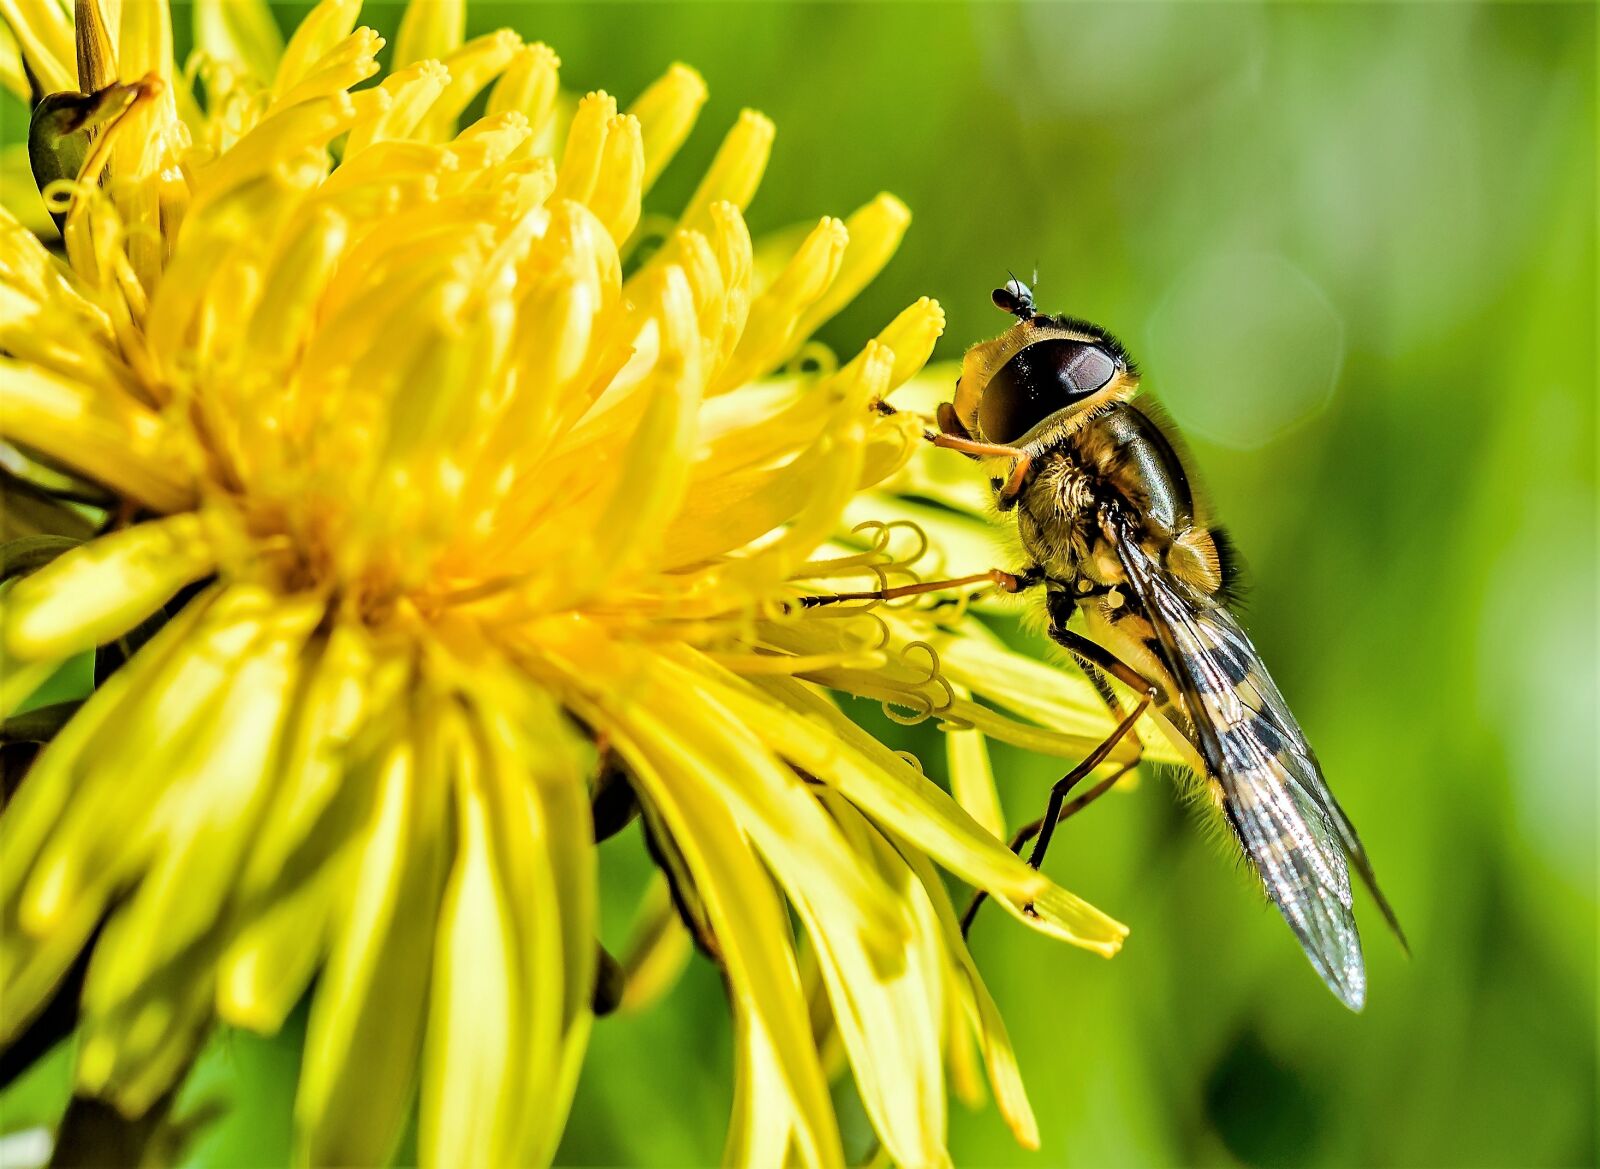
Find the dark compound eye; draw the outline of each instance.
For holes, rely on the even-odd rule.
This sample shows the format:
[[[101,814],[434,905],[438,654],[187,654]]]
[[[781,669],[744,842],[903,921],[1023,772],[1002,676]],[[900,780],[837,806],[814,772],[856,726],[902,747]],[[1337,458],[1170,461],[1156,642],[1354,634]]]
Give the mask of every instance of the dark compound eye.
[[[978,419],[987,440],[997,443],[1014,443],[1048,416],[1098,391],[1111,381],[1117,370],[1116,360],[1104,349],[1092,343],[1062,338],[1037,341],[1017,353],[985,386]]]

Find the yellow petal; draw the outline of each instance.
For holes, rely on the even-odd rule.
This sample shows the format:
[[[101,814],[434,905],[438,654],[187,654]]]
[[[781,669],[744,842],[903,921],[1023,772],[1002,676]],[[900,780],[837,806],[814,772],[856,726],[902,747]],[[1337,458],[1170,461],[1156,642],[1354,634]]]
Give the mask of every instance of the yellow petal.
[[[586,94],[580,101],[569,128],[563,154],[558,169],[558,183],[552,198],[557,200],[568,199],[587,204],[594,192],[599,173],[609,126],[617,114],[616,100],[602,90]]]
[[[328,809],[341,796],[356,738],[364,725],[392,712],[395,699],[411,676],[406,662],[388,657],[378,662],[365,628],[341,622],[327,635],[306,665],[306,682],[299,695],[292,725],[285,730],[285,763],[269,809],[251,844],[249,860],[240,878],[239,897],[247,903],[262,898],[292,864],[295,855],[324,823],[341,819]]]
[[[798,1120],[794,1101],[787,1089],[783,1068],[770,1037],[757,1016],[737,1003],[732,1004],[735,1020],[735,1072],[733,1114],[729,1125],[722,1162],[725,1169],[767,1169],[792,1165]]]
[[[605,144],[594,189],[588,200],[591,209],[619,245],[633,232],[640,216],[642,187],[641,182],[645,160],[638,120],[629,115],[611,118],[607,126]]]
[[[163,423],[155,414],[131,400],[117,398],[0,357],[0,433],[8,440],[36,450],[78,473],[164,513],[189,507],[194,497],[191,476],[167,448]]]
[[[183,587],[214,569],[216,556],[199,515],[187,513],[126,528],[72,549],[42,569],[19,582],[4,601],[3,631],[6,651],[26,660],[58,660],[113,640],[135,627]]]
[[[548,1014],[527,1011],[527,980],[514,924],[516,888],[502,866],[511,858],[494,855],[489,818],[504,809],[488,807],[478,760],[458,764],[454,783],[457,805],[455,858],[443,899],[435,948],[420,1110],[418,1153],[422,1165],[512,1165],[523,1161],[514,1145],[518,1115],[534,1100],[541,1109],[547,1103],[529,1090],[529,1070],[522,1058],[521,1042],[552,1048],[557,1021]],[[546,862],[541,903],[527,907],[547,947],[556,939]],[[507,833],[526,845],[529,826],[524,812]],[[533,868],[543,859],[537,856],[517,858]]]
[[[850,834],[859,852],[871,858],[900,895],[901,931],[906,947],[888,964],[835,914],[819,908],[804,894],[795,899],[795,907],[813,941],[836,1020],[866,1111],[897,1164],[935,1167],[951,1163],[945,1148],[946,1109],[940,1034],[944,1014],[939,943],[926,931],[932,911],[922,912],[917,902],[926,898],[898,855],[845,800],[834,798],[826,801],[830,812]]]
[[[850,237],[842,221],[827,216],[811,232],[782,271],[752,304],[743,335],[729,363],[720,373],[712,392],[723,393],[771,370],[798,346],[806,335],[799,330],[802,319],[825,295],[840,269]]]
[[[794,330],[797,337],[806,338],[858,295],[878,274],[893,256],[911,220],[910,210],[898,199],[886,192],[852,214],[845,222],[849,244],[835,277],[825,292],[808,307]]]
[[[628,111],[640,122],[644,147],[643,187],[648,189],[685,141],[707,97],[706,84],[697,71],[681,63],[674,63],[663,77],[651,84],[636,100]]]
[[[314,1165],[363,1165],[388,1163],[409,1107],[423,1030],[427,983],[443,875],[444,767],[431,740],[420,748],[402,738],[377,764],[376,800],[346,907],[335,923],[331,952],[312,1005],[294,1110],[299,1160]]]
[[[679,797],[736,809],[743,827],[792,897],[805,893],[841,921],[892,948],[899,944],[899,922],[889,891],[849,848],[835,825],[823,813],[801,779],[778,762],[734,711],[724,708],[699,672],[653,658],[592,645],[579,648],[569,668],[589,673],[590,700],[602,709],[605,725],[618,727],[645,751],[666,780],[681,786]]]
[[[125,697],[95,740],[70,761],[78,789],[30,873],[19,904],[19,918],[26,931],[41,938],[52,934],[86,905],[91,905],[145,867],[188,793],[170,782],[175,775],[193,776],[197,761],[202,763],[216,730],[212,717],[229,694],[239,663],[248,659],[258,639],[268,636],[283,607],[279,598],[258,588],[236,585],[209,600],[184,639],[135,692]]]
[[[394,61],[397,68],[424,59],[441,59],[463,44],[466,24],[466,9],[464,0],[412,0],[406,6],[395,43]]]
[[[451,79],[419,128],[419,137],[443,140],[451,137],[462,114],[482,90],[502,74],[514,60],[522,45],[521,38],[510,29],[502,29],[469,41],[441,57],[441,63],[449,73]],[[434,7],[432,0],[422,0],[411,7]]]
[[[356,30],[329,49],[301,79],[289,88],[268,107],[267,116],[271,116],[286,108],[305,101],[340,95],[377,73],[379,68],[375,58],[384,45],[383,39],[373,30],[363,27]]]
[[[925,855],[916,850],[901,848],[901,853],[920,880],[936,913],[948,947],[963,981],[957,984],[967,1012],[978,1033],[996,1100],[1017,1142],[1029,1150],[1039,1147],[1039,1131],[1004,1022],[968,950],[944,883]]]
[[[285,49],[279,62],[271,92],[273,98],[280,97],[304,79],[324,56],[353,30],[361,8],[361,0],[322,0],[298,24]],[[434,6],[426,3],[418,6],[425,8]]]
[[[16,38],[27,62],[46,93],[77,92],[76,55],[72,21],[62,6],[49,0],[0,0],[0,15]]]
[[[226,1023],[268,1035],[278,1032],[305,992],[327,952],[329,924],[342,887],[354,878],[354,848],[346,848],[308,875],[277,890],[242,927],[217,962],[216,1014]]]
[[[546,44],[534,43],[520,48],[493,87],[488,102],[486,112],[490,116],[507,112],[518,112],[525,116],[536,142],[546,133],[559,91],[559,58]]]
[[[195,42],[197,47],[218,61],[224,61],[246,70],[259,83],[264,85],[274,81],[285,44],[266,0],[196,0],[194,11]]]
[[[350,129],[345,148],[345,163],[337,173],[343,182],[353,177],[350,160],[376,143],[409,137],[438,99],[449,82],[449,71],[437,61],[426,60],[393,72],[377,87],[357,95],[358,113]]]
[[[1033,903],[1041,916],[1024,918],[1028,924],[1074,944],[1108,956],[1121,947],[1127,928],[1081,901],[1029,867],[974,822],[948,795],[800,683],[779,677],[757,677],[747,685],[781,697],[784,707],[752,698],[752,690],[730,686],[717,690],[719,698],[759,727],[776,749],[812,774],[824,779],[885,828],[913,843],[968,882],[1010,902],[1017,915],[1024,904]]]
[[[952,794],[960,805],[972,815],[975,820],[996,837],[1004,838],[1006,834],[1005,821],[994,779],[988,748],[983,735],[975,730],[952,730],[947,732],[945,742]]]
[[[774,1077],[762,1080],[761,1100],[781,1092],[784,1111],[792,1113],[796,1143],[807,1166],[842,1166],[843,1156],[835,1119],[808,1025],[785,914],[769,878],[731,815],[716,801],[687,801],[643,747],[619,738],[618,745],[627,755],[646,796],[659,811],[692,869],[723,952],[736,1012],[748,1016],[766,1039],[769,1056],[761,1061]],[[744,1131],[764,1141],[773,1135],[747,1125]],[[781,1164],[781,1160],[746,1161],[753,1166]],[[770,1110],[762,1108],[758,1115],[770,1120]]]
[[[123,773],[113,768],[91,769],[86,783],[81,766],[90,751],[127,711],[126,703],[160,677],[209,607],[210,597],[197,597],[131,660],[103,683],[42,753],[0,818],[0,913],[0,984],[5,987],[6,1010],[0,1013],[0,1042],[8,1042],[26,1025],[99,922],[104,898],[81,896],[71,902],[69,913],[42,939],[22,929],[20,901],[23,889],[50,837],[76,800],[102,800],[107,786],[118,787]]]
[[[749,205],[764,172],[775,133],[774,123],[758,112],[746,109],[726,138],[679,220],[681,228],[711,234],[712,207],[719,203],[729,203],[741,212]]]
[[[129,901],[115,912],[98,944],[84,988],[83,1007],[90,1016],[109,1016],[138,994],[142,986],[210,937],[233,892],[233,882],[281,761],[278,737],[298,676],[301,644],[322,613],[320,604],[281,605],[245,653],[238,657],[193,740],[171,762],[153,811],[153,862]]]
[[[628,942],[620,957],[624,975],[624,991],[618,1010],[625,1012],[643,1010],[654,1004],[675,985],[693,953],[693,940],[674,905],[666,877],[658,870],[652,876],[640,903]]]
[[[945,315],[938,301],[924,297],[905,309],[876,339],[896,354],[896,360],[889,388],[891,392],[905,383],[923,369],[945,327]],[[846,279],[860,241],[856,232],[861,229],[847,221],[851,242],[845,264],[846,271],[836,280],[835,289],[830,291],[830,299],[840,283]]]

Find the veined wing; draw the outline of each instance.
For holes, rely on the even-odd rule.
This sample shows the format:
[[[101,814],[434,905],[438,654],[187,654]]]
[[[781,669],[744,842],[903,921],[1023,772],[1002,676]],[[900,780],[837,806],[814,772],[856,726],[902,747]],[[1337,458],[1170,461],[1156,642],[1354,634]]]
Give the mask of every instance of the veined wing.
[[[1365,974],[1361,946],[1352,911],[1346,850],[1398,933],[1392,912],[1371,880],[1371,867],[1351,824],[1327,787],[1316,758],[1249,639],[1224,606],[1198,592],[1157,564],[1126,529],[1117,531],[1118,552],[1130,584],[1155,629],[1162,656],[1179,689],[1193,725],[1197,746],[1221,792],[1223,809],[1265,887],[1324,981],[1346,1005],[1359,1011],[1365,998]]]

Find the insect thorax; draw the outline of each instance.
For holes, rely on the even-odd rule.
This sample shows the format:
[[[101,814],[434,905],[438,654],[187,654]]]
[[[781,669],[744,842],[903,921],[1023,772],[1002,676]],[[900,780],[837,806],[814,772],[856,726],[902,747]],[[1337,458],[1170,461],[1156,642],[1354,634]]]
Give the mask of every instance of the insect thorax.
[[[1041,568],[1047,578],[1067,585],[1075,581],[1092,557],[1097,535],[1097,514],[1102,502],[1103,485],[1085,468],[1066,443],[1036,458],[1036,469],[1018,501],[1016,512],[1019,534],[1026,554]]]

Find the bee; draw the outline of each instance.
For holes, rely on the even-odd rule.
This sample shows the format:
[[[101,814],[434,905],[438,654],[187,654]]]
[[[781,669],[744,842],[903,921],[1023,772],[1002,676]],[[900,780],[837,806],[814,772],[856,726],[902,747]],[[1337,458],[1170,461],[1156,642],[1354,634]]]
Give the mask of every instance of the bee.
[[[1106,330],[1082,320],[1038,313],[1029,286],[1014,279],[993,293],[994,304],[1017,319],[1003,335],[968,350],[952,401],[940,405],[933,443],[1006,468],[992,483],[999,510],[1014,517],[1028,567],[988,576],[1007,591],[1042,588],[1051,637],[1076,658],[1121,720],[1106,741],[1052,788],[1044,816],[1012,841],[1017,852],[1032,838],[1031,865],[1040,865],[1056,825],[1113,785],[1116,774],[1068,803],[1075,789],[1146,716],[1154,721],[1188,760],[1318,974],[1345,1006],[1360,1011],[1367,992],[1363,953],[1352,909],[1350,867],[1365,883],[1403,946],[1406,942],[1357,833],[1324,781],[1318,760],[1248,637],[1230,610],[1237,588],[1237,562],[1225,533],[1202,514],[1178,447],[1135,401],[1140,375],[1124,348]],[[1123,682],[1139,699],[1125,718],[1106,677]],[[963,926],[969,928],[982,896],[970,908]]]

